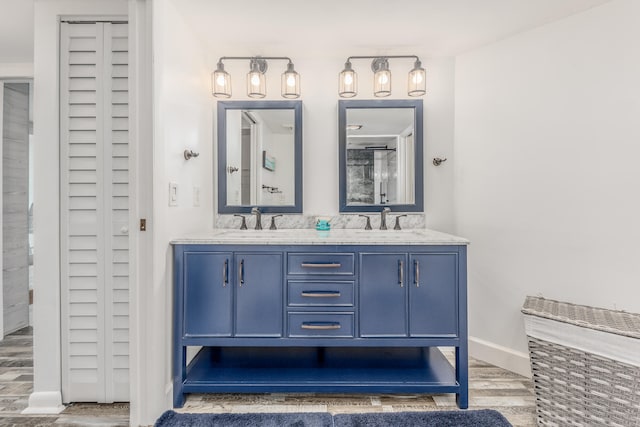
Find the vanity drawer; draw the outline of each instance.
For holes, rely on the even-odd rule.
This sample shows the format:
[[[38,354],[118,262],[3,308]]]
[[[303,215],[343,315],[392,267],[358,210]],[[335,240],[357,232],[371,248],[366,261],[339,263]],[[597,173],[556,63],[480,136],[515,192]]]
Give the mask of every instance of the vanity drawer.
[[[300,281],[290,280],[288,283],[288,306],[354,306],[354,281]]]
[[[354,253],[288,253],[288,274],[297,275],[354,275]]]
[[[289,331],[288,337],[354,337],[354,316],[352,312],[347,312],[343,313],[289,313],[288,319]]]

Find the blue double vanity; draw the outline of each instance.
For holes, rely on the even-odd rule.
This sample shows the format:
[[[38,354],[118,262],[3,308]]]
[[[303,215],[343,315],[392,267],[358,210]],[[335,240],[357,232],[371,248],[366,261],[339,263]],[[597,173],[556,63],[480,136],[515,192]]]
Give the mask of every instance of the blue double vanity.
[[[284,230],[218,230],[192,238],[174,239],[174,331],[173,354],[174,407],[182,407],[186,393],[241,392],[455,393],[459,408],[468,408],[468,393],[466,239],[429,230],[369,231],[339,229],[320,235],[314,229]],[[455,347],[455,360],[452,365],[437,347]],[[201,348],[193,360],[187,361],[187,347]]]

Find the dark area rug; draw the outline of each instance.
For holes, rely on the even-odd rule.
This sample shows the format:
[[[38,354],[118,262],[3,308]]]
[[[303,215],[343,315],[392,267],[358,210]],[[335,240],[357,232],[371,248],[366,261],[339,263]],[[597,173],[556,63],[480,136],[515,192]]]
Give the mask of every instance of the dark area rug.
[[[511,425],[499,412],[492,410],[465,410],[463,411],[410,412],[382,413],[338,414],[334,416],[334,427],[439,427],[510,427]]]
[[[332,415],[328,413],[261,413],[235,414],[179,414],[173,411],[166,411],[156,422],[155,427],[250,427],[254,426],[275,427],[333,427]]]
[[[328,413],[265,413],[233,414],[179,414],[173,411],[166,411],[156,422],[154,427],[251,427],[255,426],[266,427],[413,427],[511,427],[510,423],[497,411],[485,409],[481,410],[418,412],[339,414],[333,416]]]

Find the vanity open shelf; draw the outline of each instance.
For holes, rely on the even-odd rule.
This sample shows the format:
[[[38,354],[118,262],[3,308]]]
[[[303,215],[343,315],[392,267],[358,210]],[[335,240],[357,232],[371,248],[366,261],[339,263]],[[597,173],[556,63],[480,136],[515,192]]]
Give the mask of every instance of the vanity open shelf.
[[[211,239],[174,241],[174,350],[173,355],[174,407],[182,407],[186,393],[227,392],[456,393],[459,408],[468,406],[468,379],[466,297],[466,240],[457,238],[430,240],[423,235],[403,244],[334,244],[321,240],[310,244],[294,237],[288,244],[269,241],[240,244],[234,239],[222,235]],[[455,361],[451,364],[437,347],[449,347],[455,350]],[[201,348],[193,360],[187,361],[188,347]]]
[[[254,348],[204,347],[189,365],[182,393],[225,392],[327,392],[420,393],[424,392],[439,393],[456,393],[460,388],[453,368],[437,348],[383,348],[349,347],[345,348],[327,347],[262,347]]]

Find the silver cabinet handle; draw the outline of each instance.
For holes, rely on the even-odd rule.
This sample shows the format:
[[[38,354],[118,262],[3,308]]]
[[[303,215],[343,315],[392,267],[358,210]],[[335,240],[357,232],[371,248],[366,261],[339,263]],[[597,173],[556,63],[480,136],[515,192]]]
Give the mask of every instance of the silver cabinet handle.
[[[223,273],[223,288],[224,286],[225,288],[228,283],[228,274],[229,260],[225,260],[224,264]]]
[[[315,263],[303,262],[302,264],[301,262],[301,267],[306,268],[339,268],[341,267],[341,263],[337,263],[333,262],[329,263]]]
[[[332,297],[340,297],[341,295],[342,294],[338,291],[302,291],[301,294],[302,297],[311,297],[315,298]]]
[[[404,277],[403,261],[402,260],[398,260],[398,279],[400,287],[403,287]]]
[[[240,261],[239,270],[239,275],[240,279],[239,283],[241,287],[244,283],[244,260],[242,260]]]
[[[336,322],[303,322],[301,326],[302,329],[317,330],[334,330],[341,329],[341,325]]]
[[[419,268],[419,262],[418,260],[414,260],[415,276],[415,283],[416,287],[420,287],[420,283],[418,282],[420,281],[419,276],[420,275]]]

